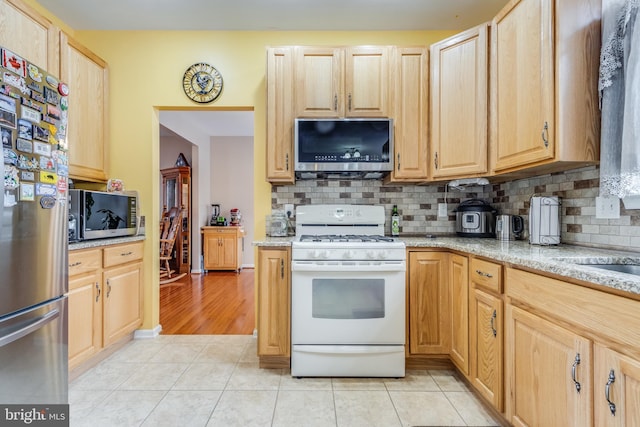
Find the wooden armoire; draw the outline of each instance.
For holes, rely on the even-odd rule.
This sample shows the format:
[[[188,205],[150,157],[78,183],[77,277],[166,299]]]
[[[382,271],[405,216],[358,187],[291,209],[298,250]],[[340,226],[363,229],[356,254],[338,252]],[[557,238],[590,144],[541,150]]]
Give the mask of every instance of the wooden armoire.
[[[175,206],[183,210],[183,215],[182,224],[176,237],[174,248],[174,254],[173,258],[170,262],[170,267],[178,273],[189,273],[191,262],[191,168],[188,166],[181,166],[161,170],[162,180],[163,214]]]

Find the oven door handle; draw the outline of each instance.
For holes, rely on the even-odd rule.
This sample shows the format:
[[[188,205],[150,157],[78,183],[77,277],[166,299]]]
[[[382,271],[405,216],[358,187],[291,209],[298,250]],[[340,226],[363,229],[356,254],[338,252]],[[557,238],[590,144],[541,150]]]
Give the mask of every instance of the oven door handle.
[[[303,272],[336,272],[340,273],[345,272],[363,272],[406,271],[406,261],[386,261],[382,262],[370,261],[328,261],[324,262],[310,261],[292,261],[292,271]]]
[[[395,344],[391,345],[312,345],[293,345],[293,351],[303,353],[313,353],[336,354],[351,354],[396,353],[400,350],[401,352],[403,344]]]

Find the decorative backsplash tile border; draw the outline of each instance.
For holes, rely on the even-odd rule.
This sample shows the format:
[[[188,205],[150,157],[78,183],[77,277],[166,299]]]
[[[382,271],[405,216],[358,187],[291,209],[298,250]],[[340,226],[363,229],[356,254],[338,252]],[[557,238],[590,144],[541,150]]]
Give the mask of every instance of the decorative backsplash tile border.
[[[620,219],[595,219],[595,198],[599,193],[599,169],[596,165],[569,171],[485,186],[472,187],[463,192],[448,190],[444,183],[429,185],[386,185],[377,180],[302,180],[291,186],[272,186],[272,210],[282,210],[285,203],[302,204],[384,204],[386,213],[390,218],[392,206],[396,204],[401,215],[401,235],[450,234],[455,233],[455,215],[453,211],[461,201],[473,198],[485,200],[497,208],[500,213],[523,215],[526,224],[531,195],[556,195],[562,197],[562,242],[614,249],[640,250],[640,210],[625,210],[622,204]],[[446,197],[448,218],[438,218],[438,204],[444,202]]]

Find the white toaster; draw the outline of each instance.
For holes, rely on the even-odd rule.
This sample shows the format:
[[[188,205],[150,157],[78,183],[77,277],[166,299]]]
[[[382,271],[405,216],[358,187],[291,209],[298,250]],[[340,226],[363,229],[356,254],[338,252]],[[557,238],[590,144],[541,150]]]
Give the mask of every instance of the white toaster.
[[[561,230],[560,223],[560,210],[561,202],[558,196],[543,197],[539,196],[535,196],[530,198],[529,223],[529,240],[530,244],[547,245],[555,245],[560,243]]]

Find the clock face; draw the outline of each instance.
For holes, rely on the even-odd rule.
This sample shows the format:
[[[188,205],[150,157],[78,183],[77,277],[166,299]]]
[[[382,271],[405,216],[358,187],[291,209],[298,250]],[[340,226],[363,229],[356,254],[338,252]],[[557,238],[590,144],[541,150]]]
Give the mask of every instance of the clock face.
[[[192,100],[199,103],[207,103],[216,99],[221,93],[223,85],[222,77],[218,70],[209,64],[201,63],[190,66],[186,71],[183,78],[183,87],[186,95]]]

